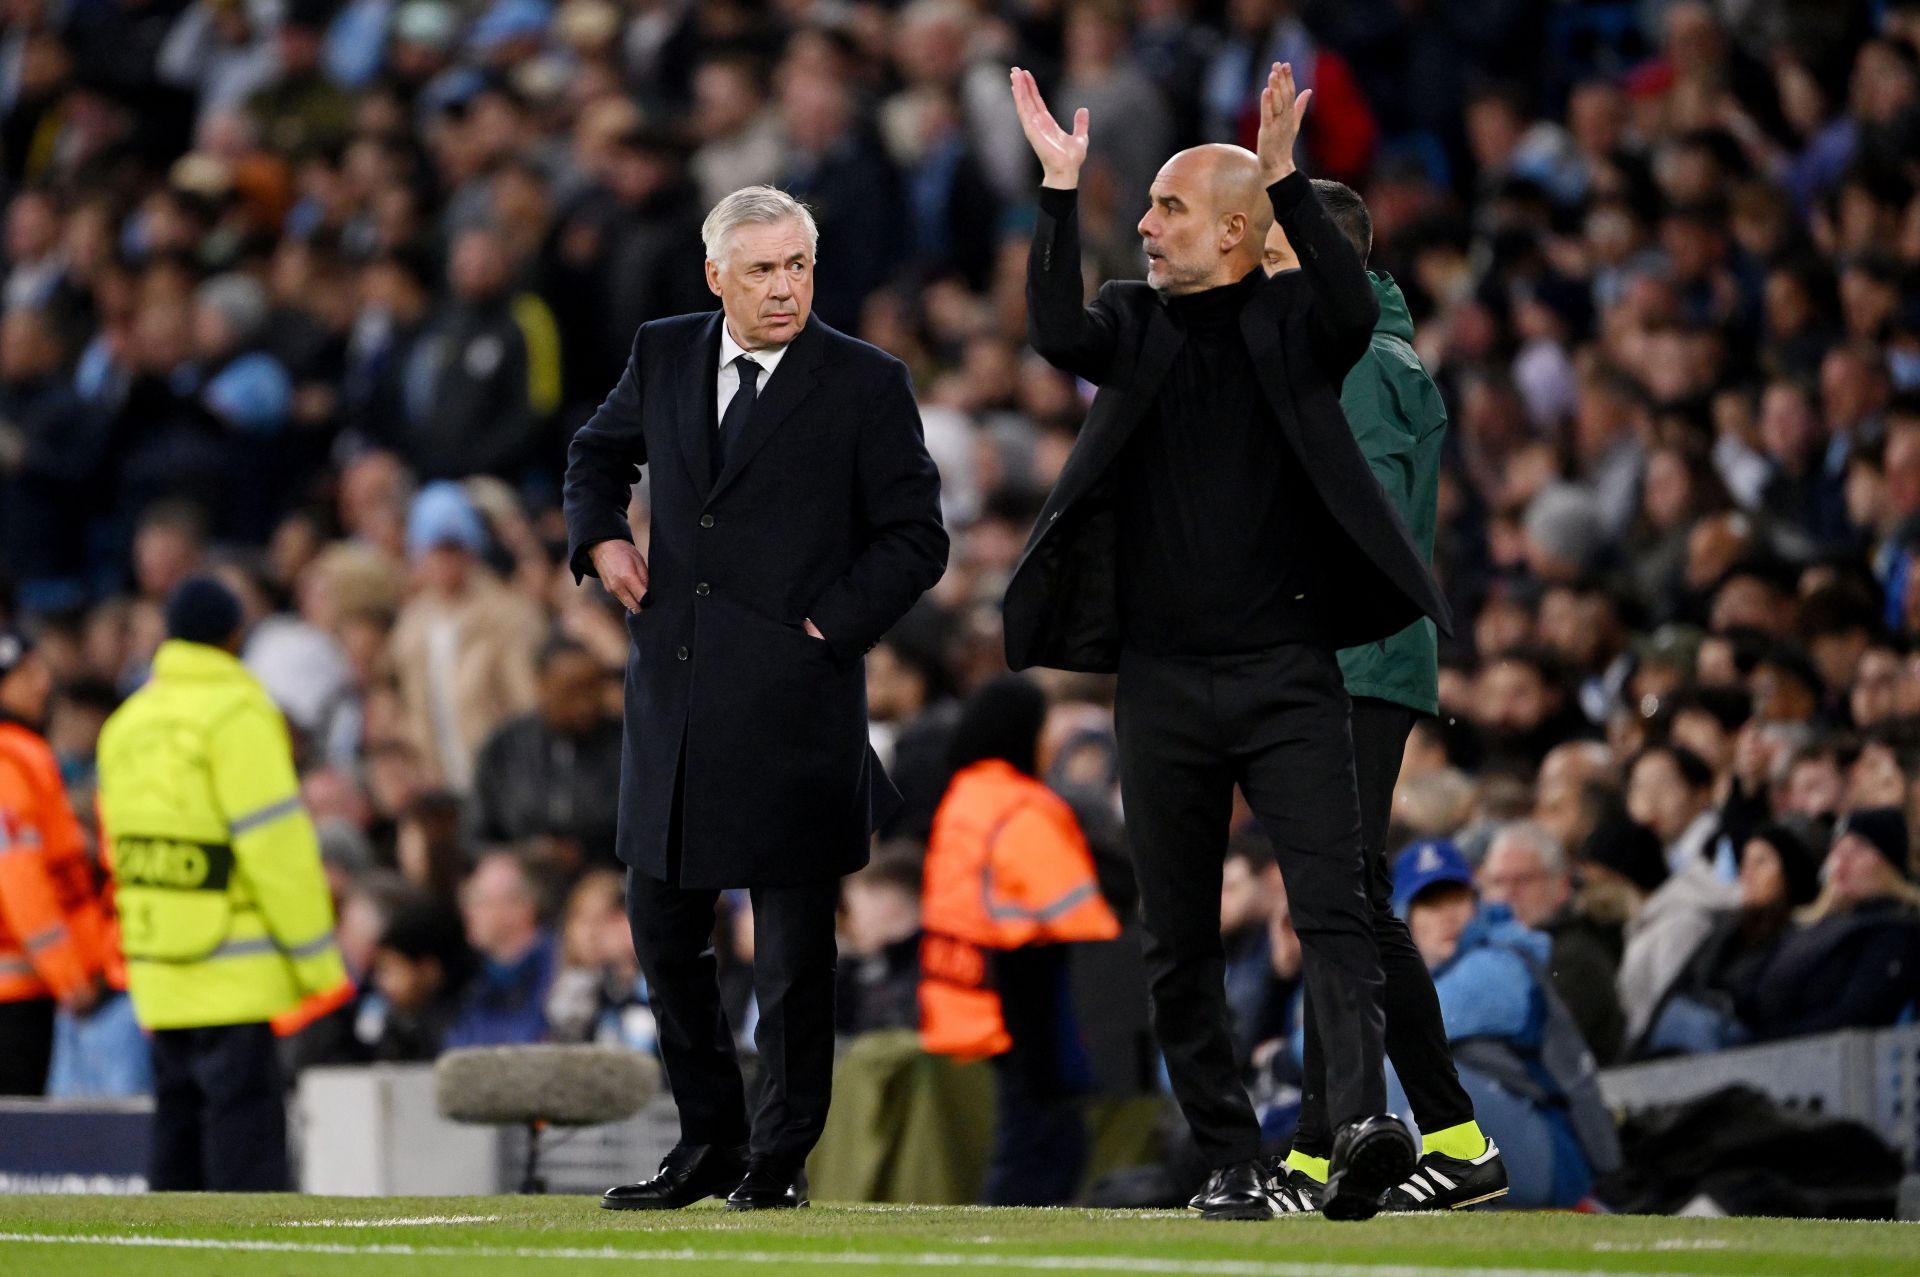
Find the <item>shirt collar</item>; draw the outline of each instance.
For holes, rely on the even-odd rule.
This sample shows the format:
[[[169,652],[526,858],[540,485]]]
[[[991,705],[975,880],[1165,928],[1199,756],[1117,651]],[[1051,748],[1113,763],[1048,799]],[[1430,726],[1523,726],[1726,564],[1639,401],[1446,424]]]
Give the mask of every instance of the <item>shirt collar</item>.
[[[728,324],[722,316],[722,338],[719,362],[719,367],[725,370],[740,354],[749,354],[764,370],[762,381],[770,377],[791,344],[766,347],[749,352],[732,338]]]

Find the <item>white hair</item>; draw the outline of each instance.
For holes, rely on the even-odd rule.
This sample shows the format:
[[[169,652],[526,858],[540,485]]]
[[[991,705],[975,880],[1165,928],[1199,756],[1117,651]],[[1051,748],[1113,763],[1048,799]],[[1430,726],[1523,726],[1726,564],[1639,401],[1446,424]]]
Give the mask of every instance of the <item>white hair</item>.
[[[799,222],[806,234],[809,256],[817,255],[818,229],[812,215],[805,205],[786,192],[765,184],[740,188],[721,199],[706,216],[701,231],[707,257],[717,263],[722,262],[732,233],[743,224],[777,224],[791,220]]]
[[[1556,878],[1566,872],[1566,857],[1560,841],[1542,825],[1527,819],[1507,824],[1500,828],[1489,846],[1489,855],[1495,845],[1512,844],[1532,849],[1541,860],[1543,871]]]

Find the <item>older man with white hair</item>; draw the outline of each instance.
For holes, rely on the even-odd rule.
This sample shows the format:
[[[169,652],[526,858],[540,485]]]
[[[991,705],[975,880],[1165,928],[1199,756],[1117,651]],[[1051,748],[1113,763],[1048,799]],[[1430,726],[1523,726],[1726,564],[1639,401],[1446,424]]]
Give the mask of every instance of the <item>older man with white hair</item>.
[[[1483,902],[1507,905],[1521,925],[1546,933],[1552,942],[1550,972],[1553,987],[1568,1007],[1596,1057],[1605,1062],[1618,1055],[1625,1024],[1615,984],[1622,944],[1619,928],[1588,917],[1580,907],[1571,870],[1562,844],[1547,827],[1530,820],[1505,824],[1494,837],[1474,880]]]
[[[608,1191],[609,1209],[674,1209],[717,1195],[733,1210],[806,1205],[803,1164],[823,1128],[830,1097],[835,920],[840,878],[866,864],[871,831],[900,800],[867,742],[864,655],[943,574],[948,544],[940,519],[938,475],[927,451],[908,373],[900,361],[811,317],[817,232],[807,208],[779,189],[748,186],[720,200],[704,222],[707,282],[721,310],[642,323],[621,382],[572,440],[564,493],[574,573],[595,575],[625,607],[632,646],[626,673],[625,746],[616,850],[627,865],[631,924],[683,1133],[654,1179]],[[754,912],[758,1044],[765,1079],[752,1122],[717,985],[712,934],[719,891],[749,888]],[[652,523],[648,557],[635,546],[625,511],[641,466],[649,467]]]

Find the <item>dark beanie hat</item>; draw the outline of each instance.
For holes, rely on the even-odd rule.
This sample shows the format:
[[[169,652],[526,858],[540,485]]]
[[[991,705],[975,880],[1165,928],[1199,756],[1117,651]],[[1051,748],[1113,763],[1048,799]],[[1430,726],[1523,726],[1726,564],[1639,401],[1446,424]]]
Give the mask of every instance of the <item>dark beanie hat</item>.
[[[1811,903],[1819,893],[1819,863],[1806,840],[1790,827],[1780,823],[1765,823],[1748,835],[1748,843],[1760,841],[1772,848],[1781,863],[1789,905],[1796,907]],[[1745,849],[1743,844],[1741,854],[1744,860]]]
[[[1848,833],[1858,834],[1903,877],[1909,876],[1909,843],[1906,817],[1899,808],[1883,807],[1855,810],[1847,815],[1836,831],[1835,840]]]
[[[986,759],[1004,760],[1026,775],[1037,773],[1037,743],[1047,712],[1047,697],[1040,687],[1027,678],[1012,673],[993,680],[975,691],[964,704],[949,745],[949,765],[956,771]]]
[[[219,647],[224,646],[242,626],[241,605],[234,594],[216,579],[209,577],[195,577],[183,582],[168,599],[165,612],[167,632],[170,638]]]
[[[1621,813],[1608,818],[1589,834],[1583,846],[1584,859],[1619,874],[1645,892],[1652,893],[1667,879],[1669,871],[1660,839],[1653,832]]]

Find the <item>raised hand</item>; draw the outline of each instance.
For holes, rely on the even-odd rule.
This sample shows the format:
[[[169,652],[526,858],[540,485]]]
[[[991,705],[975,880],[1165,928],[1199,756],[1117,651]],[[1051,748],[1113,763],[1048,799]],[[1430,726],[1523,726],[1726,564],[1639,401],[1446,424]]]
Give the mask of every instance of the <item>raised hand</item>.
[[[1075,112],[1072,133],[1063,130],[1043,101],[1032,73],[1014,66],[1010,71],[1012,92],[1024,132],[1043,168],[1043,185],[1057,189],[1076,189],[1080,170],[1087,156],[1089,116],[1084,107]]]
[[[1257,149],[1265,183],[1270,185],[1294,172],[1293,154],[1306,108],[1313,94],[1311,89],[1297,92],[1290,63],[1275,63],[1271,68],[1267,85],[1262,91]]]

